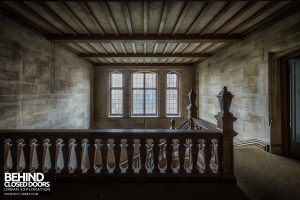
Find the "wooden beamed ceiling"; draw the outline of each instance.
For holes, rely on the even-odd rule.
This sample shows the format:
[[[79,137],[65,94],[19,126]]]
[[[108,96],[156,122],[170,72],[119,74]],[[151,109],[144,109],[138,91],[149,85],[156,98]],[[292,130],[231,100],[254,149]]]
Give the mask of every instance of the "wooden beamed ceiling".
[[[204,60],[223,47],[242,40],[249,34],[257,30],[273,20],[299,9],[299,2],[295,1],[1,1],[0,6],[1,11],[29,26],[46,36],[48,40],[64,45],[80,57],[96,65],[103,66],[183,66],[196,64]]]

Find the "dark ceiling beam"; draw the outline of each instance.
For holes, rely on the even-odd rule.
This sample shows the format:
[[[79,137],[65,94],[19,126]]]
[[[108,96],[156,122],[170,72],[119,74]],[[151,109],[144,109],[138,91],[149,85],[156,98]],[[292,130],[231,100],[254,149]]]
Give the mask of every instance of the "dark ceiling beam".
[[[97,67],[193,67],[196,65],[193,63],[138,63],[131,63],[133,64],[127,63],[107,63],[109,64],[103,63],[97,63],[93,65]]]
[[[178,42],[187,43],[207,42],[216,43],[223,43],[230,42],[239,41],[243,40],[244,36],[240,34],[236,34],[228,35],[224,34],[216,35],[209,34],[201,35],[190,35],[178,34],[173,36],[171,35],[160,35],[162,36],[154,35],[149,35],[145,36],[142,34],[137,34],[132,36],[128,35],[118,35],[120,36],[112,35],[105,35],[107,36],[99,35],[82,35],[84,34],[76,35],[66,35],[68,34],[62,35],[50,34],[46,36],[50,41],[59,42],[74,42],[87,43],[96,42],[100,43],[117,42],[122,42],[129,43],[136,42],[171,43],[180,43]]]
[[[125,58],[130,57],[135,58],[139,58],[148,57],[146,58],[155,57],[162,57],[160,58],[169,57],[188,58],[207,58],[211,57],[211,54],[203,53],[205,54],[196,53],[190,54],[172,53],[167,53],[163,54],[163,53],[150,54],[146,53],[147,54],[141,53],[136,53],[138,54],[130,53],[126,53],[128,54],[123,53],[115,54],[108,54],[102,53],[94,54],[96,53],[92,53],[90,54],[79,54],[79,57],[84,58],[111,58],[116,57]]]

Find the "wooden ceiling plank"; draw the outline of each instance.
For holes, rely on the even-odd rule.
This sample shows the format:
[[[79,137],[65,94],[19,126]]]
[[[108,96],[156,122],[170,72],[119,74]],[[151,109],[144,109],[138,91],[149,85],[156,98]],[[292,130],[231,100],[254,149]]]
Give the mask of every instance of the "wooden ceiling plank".
[[[67,13],[73,20],[74,21],[89,35],[93,34],[91,32],[85,24],[76,14],[68,4],[69,3],[63,2],[61,4],[67,12]]]
[[[135,43],[132,43],[132,47],[134,54],[137,54]]]
[[[57,31],[58,33],[62,34],[63,32],[58,28],[51,23],[44,17],[38,13],[26,4],[22,2],[18,1],[16,1],[15,4],[16,4],[21,8],[31,15],[49,26],[53,29]]]
[[[33,22],[31,20],[24,16],[25,17],[21,17],[19,13],[9,7],[2,2],[0,2],[0,9],[1,13],[5,14],[6,16],[10,17],[23,24],[24,24],[29,28],[31,28],[35,31],[41,34],[44,34],[48,32],[44,29],[44,28]]]
[[[93,50],[98,53],[100,53],[98,51],[94,46],[89,43],[86,44]]]
[[[187,14],[191,7],[192,3],[190,1],[186,1],[184,8],[183,8],[179,18],[178,19],[174,28],[172,32],[172,35],[175,35],[177,32],[179,28],[180,27],[183,20]]]
[[[101,25],[100,21],[98,19],[90,7],[87,2],[83,1],[79,1],[81,2],[78,2],[81,8],[86,11],[86,12],[90,14],[90,15],[87,16],[93,21],[96,26],[97,30],[101,33],[99,34],[105,35],[105,33],[102,26]]]
[[[203,43],[200,43],[194,47],[190,52],[192,55],[195,51],[195,50],[199,48],[202,44]]]
[[[126,53],[127,55],[127,51],[125,45],[122,43],[120,43],[120,45],[125,55]]]
[[[126,2],[122,2],[122,5],[125,18],[129,33],[129,35],[133,35],[133,30],[131,21],[130,16],[129,10],[128,7],[128,3]]]
[[[143,46],[144,50],[144,54],[147,54],[147,43],[144,43]]]
[[[247,35],[260,28],[265,25],[269,23],[272,23],[280,20],[286,17],[291,15],[296,12],[299,11],[300,7],[300,2],[298,1],[294,1],[290,3],[281,8],[277,11],[273,13],[259,22],[250,27],[245,30],[244,30],[242,34]]]
[[[235,20],[240,17],[246,12],[252,8],[256,3],[255,1],[249,1],[246,5],[242,7],[239,11],[229,18],[228,20],[215,30],[213,34],[217,34],[219,33],[227,26]]]
[[[50,6],[48,6],[45,2],[39,1],[41,2],[35,2],[45,11],[53,18],[64,26],[68,28],[72,33],[73,34],[77,34],[77,31],[71,26],[61,17],[55,12],[54,12]]]
[[[61,45],[70,50],[74,53],[78,55],[79,54],[81,53],[74,48],[68,44],[66,43],[62,43]]]
[[[91,53],[86,49],[84,48],[78,43],[79,44],[74,44],[75,47],[76,45],[76,47],[84,52],[89,53],[87,54]]]
[[[168,12],[170,6],[170,2],[169,1],[165,1],[164,4],[164,6],[160,21],[160,23],[158,31],[158,35],[161,35],[164,27]]]
[[[153,51],[153,54],[156,54],[158,47],[159,43],[155,43]]]
[[[256,18],[263,14],[268,10],[274,6],[279,2],[277,1],[271,1],[271,2],[267,4],[267,5],[260,9],[245,20],[233,28],[228,32],[226,33],[229,34],[239,30],[247,24]]]
[[[190,34],[192,30],[195,26],[197,22],[200,18],[206,8],[208,7],[209,3],[210,2],[206,1],[203,6],[199,11],[197,15],[192,22],[188,28],[185,34],[188,35]]]
[[[216,44],[212,43],[210,44],[199,53],[203,53],[207,50],[211,48]]]
[[[164,48],[163,53],[164,55],[168,49],[170,44],[168,43],[167,43]]]
[[[109,45],[114,53],[114,54],[118,54],[118,53],[115,47],[112,43],[109,43]]]
[[[183,64],[177,63],[172,64],[170,63],[145,63],[147,64],[139,63],[140,64],[132,63],[133,64],[127,63],[117,63],[113,64],[109,63],[109,64],[102,63],[98,63],[94,65],[97,67],[97,66],[100,67],[128,67],[126,66],[133,67],[171,67],[193,67],[195,66],[194,63],[181,63]]]
[[[140,57],[162,57],[160,58],[170,57],[189,58],[201,57],[202,58],[207,58],[211,57],[211,54],[210,54],[204,53],[206,54],[198,53],[192,53],[194,54],[186,53],[185,54],[179,53],[159,53],[153,54],[145,53],[147,54],[141,53],[126,53],[111,54],[101,53],[93,54],[95,53],[90,53],[88,54],[79,54],[79,57],[86,58],[104,58],[123,57],[135,57],[133,58]],[[199,46],[195,47],[198,48]]]
[[[118,30],[115,22],[112,16],[111,12],[109,8],[109,6],[107,2],[100,2],[102,7],[103,8],[106,15],[111,26],[113,30],[116,35],[119,35],[119,31]]]
[[[160,36],[156,35],[149,35],[145,36],[142,34],[136,34],[131,36],[129,35],[118,35],[120,36],[112,35],[105,35],[107,36],[99,35],[82,35],[82,34],[74,36],[75,35],[64,35],[48,34],[47,37],[49,40],[57,42],[73,42],[88,43],[97,42],[101,43],[118,42],[123,42],[127,43],[138,42],[167,43],[196,43],[205,42],[218,43],[222,42],[223,43],[230,42],[239,41],[243,40],[244,36],[240,34],[236,34],[226,35],[222,34],[216,35],[209,34],[201,35],[183,35],[185,34],[167,35],[165,34]]]
[[[146,1],[144,1],[144,14],[143,12],[144,16],[143,18],[144,32],[145,37],[148,33],[148,21],[149,9],[148,2]]]
[[[177,50],[181,47],[181,43],[178,43],[172,52],[173,55],[174,53],[175,55],[176,51],[179,51]]]
[[[200,30],[199,34],[201,34],[211,27],[212,26],[231,8],[231,6],[235,3],[230,1],[231,2],[227,2],[218,13],[215,14],[212,18],[202,29],[203,30]]]

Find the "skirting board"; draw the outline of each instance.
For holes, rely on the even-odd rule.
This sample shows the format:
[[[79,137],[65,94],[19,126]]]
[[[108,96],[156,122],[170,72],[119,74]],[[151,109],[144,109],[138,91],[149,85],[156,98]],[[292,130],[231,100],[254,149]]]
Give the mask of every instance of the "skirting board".
[[[255,147],[263,150],[269,152],[270,148],[269,144],[266,143],[258,140],[252,139],[254,140],[249,140],[236,143],[234,143],[234,147],[236,148],[251,147]]]

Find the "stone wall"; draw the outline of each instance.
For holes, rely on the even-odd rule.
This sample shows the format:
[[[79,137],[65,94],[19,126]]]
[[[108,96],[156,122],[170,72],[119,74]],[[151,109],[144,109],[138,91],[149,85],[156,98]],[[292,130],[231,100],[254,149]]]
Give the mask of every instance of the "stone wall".
[[[147,67],[147,71],[155,72],[158,73],[158,109],[159,117],[150,117],[146,118],[142,117],[130,117],[130,81],[131,73],[144,70],[143,68],[121,67],[113,67],[109,68],[105,67],[96,67],[94,81],[95,79],[95,98],[94,102],[95,110],[95,128],[163,128],[170,128],[171,124],[170,122],[171,118],[167,118],[165,114],[165,98],[166,82],[165,77],[168,72],[179,72],[181,79],[181,87],[180,102],[181,116],[175,118],[177,127],[186,119],[187,113],[188,98],[187,95],[190,90],[194,87],[194,67],[171,67]],[[117,71],[123,73],[124,81],[124,116],[120,118],[113,117],[109,117],[109,93],[108,80],[109,74],[114,71]]]
[[[269,58],[269,53],[300,43],[300,12],[278,22],[267,28],[249,36],[243,41],[222,50],[213,55],[211,58],[199,64],[197,68],[196,83],[198,85],[199,103],[199,116],[204,119],[209,121],[215,123],[214,115],[219,110],[216,95],[220,91],[223,86],[227,86],[228,88],[235,96],[233,100],[231,110],[238,119],[234,126],[235,130],[238,132],[237,141],[253,139],[258,139],[270,143],[270,137],[279,137],[270,135],[269,118],[268,74]],[[278,144],[281,141],[277,140]]]
[[[90,127],[90,109],[91,89],[92,66],[88,63],[79,58],[68,50],[61,46],[47,41],[43,36],[26,29],[5,17],[0,16],[0,119],[0,129],[86,129]]]

